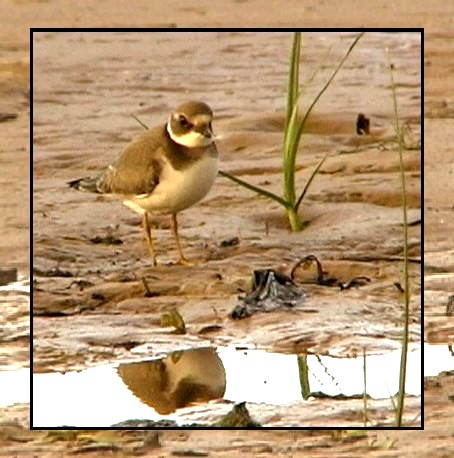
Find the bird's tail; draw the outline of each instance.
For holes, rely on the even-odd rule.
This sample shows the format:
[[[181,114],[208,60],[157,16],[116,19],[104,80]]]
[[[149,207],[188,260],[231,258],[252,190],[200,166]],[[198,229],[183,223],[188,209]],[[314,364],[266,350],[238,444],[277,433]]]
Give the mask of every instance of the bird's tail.
[[[90,192],[95,193],[99,193],[99,190],[97,185],[99,177],[95,177],[86,177],[74,180],[66,183],[72,188],[82,191]]]

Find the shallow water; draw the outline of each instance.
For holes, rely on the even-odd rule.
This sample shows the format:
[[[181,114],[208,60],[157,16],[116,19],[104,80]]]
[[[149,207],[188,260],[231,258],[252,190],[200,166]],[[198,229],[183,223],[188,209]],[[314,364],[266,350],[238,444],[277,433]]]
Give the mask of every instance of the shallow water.
[[[355,406],[361,414],[364,389],[363,356],[345,358],[323,355],[307,355],[308,377],[311,395],[305,401],[302,396],[300,374],[296,355],[285,355],[244,348],[224,347],[223,348],[182,351],[171,354],[164,359],[144,359],[101,366],[78,372],[35,374],[33,378],[33,427],[56,427],[65,425],[79,427],[103,427],[131,419],[172,420],[182,425],[195,417],[206,420],[216,418],[216,409],[229,410],[228,404],[223,405],[222,400],[232,402],[247,402],[249,408],[262,422],[271,406],[281,406],[281,412],[298,405],[304,410],[304,405],[316,407],[322,416],[351,406],[351,400],[356,398],[361,401]],[[389,406],[380,408],[385,412],[392,413],[389,397],[397,392],[400,357],[401,352],[397,349],[385,354],[366,354],[366,386],[369,407],[375,410],[374,400],[386,400]],[[421,400],[421,348],[415,344],[409,347],[406,391],[412,412]],[[425,345],[424,376],[434,376],[443,371],[454,370],[454,355],[451,348],[444,346]],[[305,414],[301,413],[301,422],[305,422]],[[263,426],[273,426],[273,421]],[[359,425],[352,420],[352,426]]]

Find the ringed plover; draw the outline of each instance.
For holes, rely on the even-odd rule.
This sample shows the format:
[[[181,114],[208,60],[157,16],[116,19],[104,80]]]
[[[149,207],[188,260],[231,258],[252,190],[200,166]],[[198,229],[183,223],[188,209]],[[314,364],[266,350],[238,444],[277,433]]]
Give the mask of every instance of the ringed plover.
[[[171,114],[167,123],[149,130],[140,136],[126,147],[114,163],[95,176],[69,181],[69,186],[79,190],[114,196],[122,200],[125,205],[142,215],[143,226],[153,264],[157,265],[149,219],[149,215],[171,215],[172,227],[179,255],[178,264],[189,264],[182,251],[178,234],[177,213],[199,202],[210,191],[218,172],[218,154],[212,129],[213,112],[207,104],[197,101],[189,101],[177,107]]]

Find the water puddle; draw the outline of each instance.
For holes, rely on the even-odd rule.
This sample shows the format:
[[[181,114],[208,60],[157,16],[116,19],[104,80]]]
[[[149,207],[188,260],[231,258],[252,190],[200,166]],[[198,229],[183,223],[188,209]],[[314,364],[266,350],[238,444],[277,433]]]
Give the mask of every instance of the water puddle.
[[[0,409],[17,403],[26,403],[30,402],[30,369],[26,368],[23,368],[18,370],[4,371],[0,371]]]
[[[255,403],[279,406],[300,402],[317,402],[318,397],[328,397],[333,403],[354,397],[362,397],[364,386],[363,355],[353,358],[342,358],[331,356],[306,355],[303,365],[296,355],[275,354],[255,349],[238,349],[233,347],[194,349],[175,352],[162,359],[142,360],[92,368],[79,372],[34,374],[33,382],[32,427],[107,427],[129,419],[172,420],[180,424],[185,423],[184,414],[190,409],[204,408],[212,400]],[[366,391],[372,399],[388,399],[397,392],[400,357],[400,350],[366,356]],[[450,346],[425,345],[425,356],[424,374],[430,377],[443,371],[454,370],[454,357]],[[422,357],[420,346],[412,345],[409,350],[406,391],[409,396],[421,396],[421,365]],[[310,397],[304,401],[300,381],[303,377],[309,385]],[[17,384],[15,380],[6,380],[5,373],[0,373],[0,386],[6,383]],[[4,405],[5,394],[10,391],[7,387],[1,390],[0,405]],[[307,372],[301,371],[302,366],[307,366]]]
[[[19,273],[17,281],[6,283],[8,284],[0,284],[0,294],[4,296],[6,295],[1,293],[14,293],[21,296],[21,295],[26,296],[30,296],[30,278],[23,276]]]

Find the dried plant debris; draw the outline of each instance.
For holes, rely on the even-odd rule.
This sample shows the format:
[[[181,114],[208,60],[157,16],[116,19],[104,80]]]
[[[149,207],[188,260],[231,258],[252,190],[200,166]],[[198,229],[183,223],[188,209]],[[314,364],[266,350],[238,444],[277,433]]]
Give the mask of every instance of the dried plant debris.
[[[40,269],[34,266],[33,270],[33,274],[40,277],[46,277],[50,278],[55,277],[63,277],[65,278],[74,277],[73,273],[69,271],[62,270],[58,267],[50,269]]]
[[[357,117],[356,126],[356,133],[359,135],[369,135],[370,133],[370,120],[363,113],[359,113]]]
[[[44,442],[50,443],[61,442],[66,442],[72,449],[68,451],[68,455],[72,455],[89,454],[89,456],[109,456],[113,453],[121,453],[121,456],[140,456],[146,454],[148,450],[161,447],[160,440],[160,431],[144,431],[118,434],[117,432],[109,430],[91,431],[84,430],[74,431],[54,430],[48,432],[44,438]]]
[[[184,320],[180,313],[176,309],[172,309],[169,313],[164,313],[161,317],[161,326],[166,327],[174,327],[174,333],[179,334],[186,334],[186,328]]]
[[[339,282],[337,284],[341,290],[353,288],[351,287],[358,287],[363,286],[371,281],[371,279],[365,276],[357,276],[346,282],[345,283]]]
[[[117,245],[122,244],[124,244],[122,240],[110,234],[102,237],[100,236],[96,236],[94,237],[89,239],[89,241],[95,244]]]
[[[221,241],[219,245],[222,248],[229,247],[238,245],[240,242],[240,241],[239,237],[235,236],[235,237]]]
[[[119,225],[109,226],[104,229],[105,235],[97,235],[88,239],[92,243],[96,244],[115,245],[119,245],[124,243],[116,234],[118,233]]]
[[[406,150],[421,150],[421,136],[419,132],[415,133],[414,129],[409,121],[407,121],[402,124],[401,129],[402,139]]]
[[[79,291],[83,291],[87,288],[91,287],[95,285],[96,284],[92,282],[84,279],[79,279],[72,282],[65,288],[63,289],[69,289],[74,287],[78,289]]]
[[[197,331],[197,334],[201,335],[208,334],[214,332],[218,332],[222,330],[223,328],[223,326],[215,324],[216,325],[208,325],[203,327]]]
[[[294,281],[295,276],[297,269],[301,267],[305,270],[309,269],[311,265],[315,264],[316,268],[316,274],[315,283],[322,285],[332,286],[336,284],[337,280],[336,278],[327,276],[327,272],[323,270],[323,266],[319,260],[315,255],[309,255],[297,261],[292,269],[290,275],[291,280]]]
[[[217,422],[213,425],[219,427],[223,427],[248,428],[260,428],[261,424],[252,419],[251,415],[246,407],[246,403],[242,402],[234,405],[231,411],[225,415],[222,419]]]
[[[400,282],[397,281],[392,284],[396,287],[399,292],[404,293],[405,291],[403,287]]]
[[[142,277],[141,280],[145,290],[145,292],[144,296],[147,297],[155,297],[160,295],[160,293],[156,291],[152,291],[149,286],[147,281],[145,277]]]
[[[178,450],[173,450],[171,453],[172,456],[187,457],[206,457],[210,455],[209,451],[204,451],[192,449],[182,449]]]
[[[115,428],[137,429],[160,428],[177,428],[180,426],[173,420],[162,420],[156,421],[144,419],[133,419],[122,421],[111,426]]]
[[[326,286],[336,286],[343,290],[365,285],[371,281],[371,279],[365,276],[357,276],[344,283],[339,280],[335,277],[329,276],[327,272],[324,269],[319,259],[313,255],[308,255],[297,262],[292,269],[290,275],[292,282],[294,281],[296,270],[301,267],[306,270],[312,265],[315,264],[316,268],[316,277],[314,282],[319,285]]]
[[[231,410],[219,420],[211,424],[205,423],[178,424],[172,420],[163,420],[155,421],[143,419],[139,420],[128,420],[112,425],[112,427],[119,428],[126,428],[130,429],[135,428],[145,429],[156,428],[208,428],[212,427],[227,428],[262,428],[261,424],[252,418],[246,406],[245,401],[234,405]]]
[[[282,308],[292,308],[303,303],[306,296],[305,292],[300,287],[296,286],[291,278],[283,274],[270,269],[258,270],[253,272],[252,287],[252,291],[244,297],[238,297],[243,302],[236,306],[229,316],[234,319],[242,319],[259,312],[270,312]]]
[[[18,115],[17,113],[11,113],[1,112],[0,115],[0,122],[4,122],[11,121],[17,119]]]
[[[452,316],[454,313],[454,295],[450,295],[448,298],[448,300],[446,308],[446,316]]]

